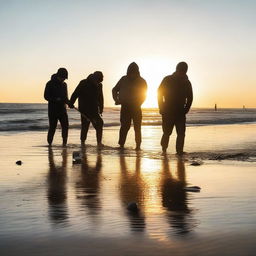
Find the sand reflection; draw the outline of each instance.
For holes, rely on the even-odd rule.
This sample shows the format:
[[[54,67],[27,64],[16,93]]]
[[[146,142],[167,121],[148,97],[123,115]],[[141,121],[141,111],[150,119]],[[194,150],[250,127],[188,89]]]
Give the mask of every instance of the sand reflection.
[[[88,215],[94,218],[98,215],[101,209],[100,194],[100,182],[102,163],[102,158],[100,150],[97,155],[96,163],[92,164],[92,166],[89,162],[85,146],[82,150],[82,162],[80,166],[79,164],[80,170],[80,175],[78,180],[75,185],[76,189],[76,196],[83,210],[88,211]]]
[[[162,161],[162,167],[160,183],[160,188],[162,201],[162,205],[167,211],[166,215],[171,228],[171,231],[175,233],[175,234],[184,235],[192,231],[194,226],[194,222],[191,215],[192,213],[188,206],[188,202],[187,193],[184,189],[186,185],[186,180],[185,167],[184,160],[178,156],[177,161],[177,167],[176,174],[171,171],[169,161],[167,157],[164,157]]]
[[[121,153],[120,154],[120,178],[119,182],[120,192],[120,198],[125,212],[128,217],[130,223],[130,227],[131,231],[139,232],[144,231],[146,224],[145,225],[144,208],[144,189],[145,185],[141,176],[141,157],[139,151],[136,156],[135,167],[134,164],[134,158],[128,157]],[[133,202],[138,204],[139,211],[131,211],[127,210],[128,204]],[[132,164],[127,165],[127,159],[132,160]]]
[[[55,164],[54,155],[52,148],[49,148],[48,153],[49,166],[48,177],[48,189],[47,196],[49,209],[48,207],[49,218],[52,224],[58,224],[56,225],[63,224],[67,224],[68,217],[67,196],[67,191],[66,187],[67,179],[67,149],[63,147],[62,154],[62,162],[60,166]]]

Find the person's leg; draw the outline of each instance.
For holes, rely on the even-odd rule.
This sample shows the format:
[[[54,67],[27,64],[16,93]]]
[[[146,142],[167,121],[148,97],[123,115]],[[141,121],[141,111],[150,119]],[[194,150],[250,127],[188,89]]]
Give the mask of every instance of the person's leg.
[[[161,144],[163,152],[165,153],[168,147],[169,142],[169,138],[172,133],[173,128],[174,126],[174,122],[173,117],[166,115],[162,115],[162,126],[163,134],[161,140]]]
[[[61,125],[62,133],[63,145],[64,147],[67,143],[68,135],[69,124],[68,117],[67,113],[63,113],[59,118],[59,120]]]
[[[103,121],[99,114],[97,114],[93,119],[91,122],[92,122],[93,126],[94,127],[96,131],[96,135],[97,141],[98,146],[102,146],[102,142],[103,126],[104,122]]]
[[[84,144],[86,139],[87,139],[87,135],[90,123],[88,120],[81,115],[81,129],[80,136],[81,144]]]
[[[177,135],[176,144],[176,150],[177,154],[183,154],[183,152],[185,136],[186,124],[185,126],[186,121],[186,117],[184,115],[177,120],[175,124],[176,128]]]
[[[142,117],[142,113],[141,108],[137,108],[139,109],[134,110],[132,114],[133,123],[134,127],[135,135],[136,149],[138,150],[140,149],[141,141],[141,127]]]
[[[119,136],[119,140],[118,145],[119,143],[120,147],[123,147],[125,143],[128,131],[129,131],[131,124],[131,116],[130,109],[126,106],[121,106],[120,116],[121,128],[120,126]]]
[[[48,115],[49,121],[49,127],[48,131],[47,140],[48,144],[51,146],[53,139],[56,129],[58,120],[56,115],[54,115],[49,113]]]

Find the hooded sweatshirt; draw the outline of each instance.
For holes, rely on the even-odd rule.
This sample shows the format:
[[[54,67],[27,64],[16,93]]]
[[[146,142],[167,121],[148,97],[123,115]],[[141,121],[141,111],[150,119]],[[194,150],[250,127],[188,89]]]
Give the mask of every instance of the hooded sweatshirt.
[[[180,114],[186,114],[189,110],[191,106],[193,100],[193,96],[192,87],[187,75],[181,72],[176,71],[171,75],[164,78],[160,85],[158,89],[158,103],[160,111],[162,114],[166,113],[179,115]]]
[[[70,104],[72,104],[72,106],[78,97],[78,107],[81,112],[85,114],[89,117],[93,117],[99,113],[103,113],[104,103],[102,88],[102,83],[96,84],[93,78],[93,74],[91,74],[85,79],[80,81],[80,82],[73,93],[70,99]]]
[[[48,109],[49,113],[54,113],[59,114],[66,113],[66,105],[68,102],[67,84],[64,82],[59,81],[56,74],[51,75],[51,80],[47,82],[44,93],[44,97],[48,102]]]
[[[127,71],[127,75],[122,77],[118,82],[114,88],[113,87],[112,92],[113,98],[116,104],[118,104],[130,106],[140,107],[145,100],[146,97],[147,85],[146,81],[140,76],[139,68],[137,64],[133,62],[128,67]]]

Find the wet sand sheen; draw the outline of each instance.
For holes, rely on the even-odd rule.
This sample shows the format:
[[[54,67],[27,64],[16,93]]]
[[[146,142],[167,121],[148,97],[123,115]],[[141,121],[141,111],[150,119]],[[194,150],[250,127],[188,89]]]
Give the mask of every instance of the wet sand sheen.
[[[145,127],[143,146],[143,150],[137,153],[132,149],[133,143],[132,133],[129,139],[127,149],[122,153],[114,148],[117,129],[106,129],[104,140],[108,147],[99,152],[94,145],[94,133],[89,134],[91,146],[81,149],[78,144],[71,144],[66,148],[56,146],[51,149],[45,148],[45,133],[26,133],[17,135],[1,136],[1,189],[0,239],[2,255],[15,255],[18,251],[21,255],[35,252],[50,255],[67,255],[71,246],[78,256],[83,254],[85,249],[91,255],[107,254],[117,256],[119,250],[123,251],[122,255],[136,254],[155,255],[160,251],[162,256],[173,251],[177,255],[192,255],[197,252],[203,255],[216,255],[226,248],[228,255],[246,255],[241,253],[246,248],[248,256],[254,250],[256,209],[254,196],[255,162],[224,161],[220,162],[205,160],[202,166],[191,166],[192,157],[188,156],[180,158],[170,154],[174,148],[170,148],[168,157],[161,156],[157,140],[162,129],[154,127]],[[80,149],[83,156],[82,164],[72,165],[72,152]],[[202,188],[199,194],[184,191],[186,185],[196,185]],[[126,210],[129,202],[137,202],[140,212],[130,212]],[[202,137],[198,145],[194,147],[197,152],[204,151],[207,146],[200,142],[211,139]],[[230,146],[230,140],[219,142],[223,151]],[[70,141],[78,142],[78,131],[74,131],[70,136]],[[241,144],[241,149],[245,149],[247,144],[248,131]],[[189,136],[203,132],[204,127],[201,131],[188,131]],[[17,160],[23,160],[21,167],[14,164]],[[237,131],[238,127],[232,126],[230,131]],[[253,126],[243,130],[253,131]],[[188,150],[193,145],[188,141]],[[251,239],[245,239],[248,233]],[[12,241],[18,246],[12,247]],[[216,132],[215,136],[222,136]],[[193,137],[187,140],[194,141]],[[208,128],[210,133],[212,128]]]

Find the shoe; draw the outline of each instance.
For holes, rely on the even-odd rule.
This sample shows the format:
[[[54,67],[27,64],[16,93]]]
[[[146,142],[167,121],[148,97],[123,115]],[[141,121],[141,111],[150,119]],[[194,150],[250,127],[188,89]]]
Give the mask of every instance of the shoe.
[[[117,149],[121,151],[124,151],[124,145],[119,145],[119,147]]]
[[[136,146],[135,150],[138,151],[142,150],[141,149],[140,146]]]
[[[98,148],[100,149],[104,147],[104,144],[100,143],[98,143],[97,145],[97,149]]]
[[[181,156],[185,154],[187,152],[181,151],[180,151],[176,153],[176,155]]]

